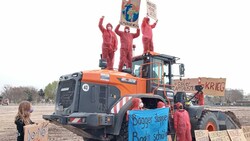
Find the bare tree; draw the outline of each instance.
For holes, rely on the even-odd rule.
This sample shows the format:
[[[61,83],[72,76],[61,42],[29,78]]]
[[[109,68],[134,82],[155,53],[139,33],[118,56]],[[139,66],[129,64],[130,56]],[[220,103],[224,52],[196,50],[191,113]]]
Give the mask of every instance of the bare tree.
[[[225,102],[228,103],[232,103],[237,101],[238,100],[242,100],[244,98],[243,91],[244,90],[238,89],[226,89],[225,94]]]
[[[5,87],[4,85],[3,92],[1,94],[4,98],[8,98],[10,101],[10,102],[14,103],[18,103],[24,100],[26,100],[36,102],[39,100],[39,97],[37,89],[33,87],[14,87],[7,85]]]

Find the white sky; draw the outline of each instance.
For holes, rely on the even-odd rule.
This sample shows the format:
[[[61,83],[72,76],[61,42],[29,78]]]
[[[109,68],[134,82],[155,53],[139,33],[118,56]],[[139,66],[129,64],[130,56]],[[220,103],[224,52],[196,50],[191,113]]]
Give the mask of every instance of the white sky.
[[[34,86],[39,89],[44,87],[49,83],[58,79],[61,75],[75,72],[83,70],[97,69],[99,57],[101,52],[102,35],[98,27],[99,18],[103,15],[105,16],[104,25],[108,22],[112,23],[114,27],[119,23],[120,16],[121,0],[74,0],[70,1],[60,0],[0,0],[0,91],[6,83],[13,86]],[[227,88],[239,88],[250,94],[249,76],[250,68],[249,66],[250,56],[248,51],[250,46],[250,0],[180,0],[176,1],[158,0],[150,0],[157,4],[159,23],[153,31],[154,39],[155,51],[161,53],[177,56],[181,58],[180,62],[184,63],[186,68],[186,77],[217,77],[227,78]],[[140,24],[146,13],[146,0],[142,0],[140,14]],[[136,54],[142,54],[141,36],[133,41],[137,45]],[[119,58],[119,50],[116,53],[115,67],[118,68]]]

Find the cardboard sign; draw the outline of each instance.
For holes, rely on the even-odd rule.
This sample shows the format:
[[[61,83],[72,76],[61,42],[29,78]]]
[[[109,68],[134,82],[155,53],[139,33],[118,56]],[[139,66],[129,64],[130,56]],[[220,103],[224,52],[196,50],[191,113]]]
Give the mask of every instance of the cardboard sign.
[[[232,130],[227,130],[228,133],[231,140],[232,141],[247,141],[245,137],[242,129],[230,129]]]
[[[195,137],[196,141],[209,141],[208,132],[207,130],[196,130],[194,131],[195,133]]]
[[[147,0],[147,15],[155,20],[157,20],[157,9],[156,4],[153,3]]]
[[[24,126],[24,141],[48,141],[48,126],[49,122],[42,122],[44,123],[35,124]]]
[[[139,21],[139,17],[140,5],[141,0],[122,0],[121,15],[120,20],[120,24],[126,26],[132,27],[135,28],[139,28],[138,21]]]
[[[224,131],[217,131],[209,132],[209,137],[211,141],[231,141],[226,130],[222,130]]]
[[[168,130],[168,124],[169,108],[157,108],[159,109],[145,110],[133,110],[129,111],[129,123],[128,127],[129,137],[129,141],[155,141],[153,140],[162,141],[167,141],[168,139],[168,134],[167,136]]]
[[[242,126],[242,129],[245,137],[247,141],[250,141],[250,126]]]
[[[174,80],[174,88],[175,92],[179,91],[181,92],[194,93],[198,92],[195,89],[195,85],[197,85],[199,84],[203,86],[203,92],[205,95],[220,96],[224,96],[225,92],[226,79],[224,78],[208,78],[202,77],[200,78],[190,78],[179,80]]]

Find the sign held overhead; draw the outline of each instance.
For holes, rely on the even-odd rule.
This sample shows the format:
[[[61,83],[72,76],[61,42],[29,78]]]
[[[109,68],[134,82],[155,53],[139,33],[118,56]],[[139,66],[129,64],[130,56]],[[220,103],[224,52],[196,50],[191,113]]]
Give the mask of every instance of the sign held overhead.
[[[134,28],[139,28],[138,22],[139,20],[139,16],[140,4],[141,0],[122,0],[121,13],[120,20],[120,24],[124,26],[128,26]]]
[[[153,3],[147,0],[147,16],[148,16],[154,19],[155,20],[157,20],[157,9],[156,4]]]

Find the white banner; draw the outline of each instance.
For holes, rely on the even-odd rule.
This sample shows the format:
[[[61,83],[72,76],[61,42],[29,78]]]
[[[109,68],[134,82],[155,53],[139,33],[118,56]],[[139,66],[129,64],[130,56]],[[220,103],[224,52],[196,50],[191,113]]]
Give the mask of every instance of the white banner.
[[[157,20],[157,9],[156,4],[153,3],[149,1],[147,1],[147,15],[155,20]]]

